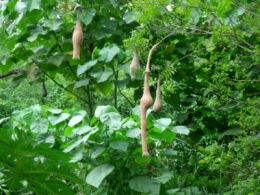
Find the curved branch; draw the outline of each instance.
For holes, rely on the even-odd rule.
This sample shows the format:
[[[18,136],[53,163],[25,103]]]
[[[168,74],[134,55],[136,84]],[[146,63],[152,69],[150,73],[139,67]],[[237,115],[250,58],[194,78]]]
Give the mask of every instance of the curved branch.
[[[21,73],[27,73],[27,71],[25,70],[19,69],[16,69],[12,70],[8,72],[5,74],[0,74],[0,79],[2,79],[6,77],[7,77]]]
[[[35,64],[35,65],[41,69],[45,76],[46,76],[51,80],[57,85],[66,91],[72,94],[78,98],[79,99],[88,104],[88,100],[87,102],[85,99],[74,93],[70,90],[66,88],[61,84],[59,83],[49,75],[46,73],[48,72],[46,72],[38,66],[39,62],[32,58],[31,59]],[[27,50],[23,44],[21,43],[22,46],[26,53],[29,54]]]

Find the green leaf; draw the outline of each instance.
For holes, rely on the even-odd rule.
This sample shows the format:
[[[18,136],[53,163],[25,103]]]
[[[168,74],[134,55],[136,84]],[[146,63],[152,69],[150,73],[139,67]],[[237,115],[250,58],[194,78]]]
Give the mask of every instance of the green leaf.
[[[58,30],[63,23],[64,22],[60,19],[54,19],[52,20],[45,20],[43,25],[44,27],[48,27],[49,29],[54,31]]]
[[[79,123],[83,120],[84,117],[81,115],[76,115],[78,116],[73,116],[70,120],[68,124],[68,126],[72,127]]]
[[[91,23],[96,13],[96,10],[93,8],[87,8],[83,10],[80,17],[81,20],[86,26]]]
[[[67,136],[71,135],[73,131],[73,128],[68,126],[67,126],[64,131],[64,135]]]
[[[129,181],[129,187],[133,190],[143,193],[151,194],[155,195],[159,195],[160,193],[160,182],[158,180],[149,178],[147,177],[135,177]]]
[[[61,122],[62,122],[70,117],[70,114],[66,113],[60,113],[62,114],[51,116],[49,116],[48,119],[52,125],[55,125]]]
[[[106,47],[100,50],[99,55],[100,55],[99,60],[101,61],[110,62],[115,56],[116,55],[120,52],[120,48],[116,45],[112,45],[112,47],[110,46],[111,47]]]
[[[158,139],[159,140],[163,140],[163,136],[161,132],[149,132],[148,134],[149,138],[157,140]]]
[[[112,70],[108,70],[104,71],[101,69],[97,69],[99,70],[95,70],[95,72],[91,72],[91,76],[93,76],[96,80],[99,84],[100,83],[108,80],[108,79],[112,74],[113,76],[113,72]]]
[[[96,84],[96,88],[98,91],[99,92],[103,95],[105,96],[109,95],[111,91],[113,88],[113,82],[109,80],[107,80],[107,81],[99,83]]]
[[[97,63],[97,60],[92,60],[82,65],[79,65],[77,68],[77,76],[81,75],[82,74],[88,70]]]
[[[99,147],[95,149],[91,154],[91,158],[96,158],[103,153],[106,149],[105,147]]]
[[[171,195],[175,195],[176,193],[177,192],[181,190],[178,188],[176,188],[174,189],[167,190],[167,194]]]
[[[155,178],[156,179],[161,183],[164,184],[168,182],[173,176],[173,173],[171,172],[163,172],[161,175]]]
[[[220,139],[227,135],[238,135],[242,133],[243,132],[241,128],[239,127],[235,127],[230,129],[229,129],[225,131],[224,132],[219,134],[218,138]]]
[[[32,131],[32,132],[40,134],[45,133],[47,132],[49,124],[49,121],[47,119],[41,118],[36,120],[31,124],[31,126],[30,127]]]
[[[114,166],[109,164],[105,164],[101,165],[95,168],[87,175],[86,180],[87,183],[97,188],[99,187],[102,182],[105,178],[106,177],[114,170]]]
[[[94,130],[98,128],[96,127],[91,127],[87,125],[83,125],[85,126],[81,126],[74,129],[73,132],[74,134],[81,135]]]
[[[114,149],[121,150],[125,152],[126,152],[128,147],[129,143],[128,141],[114,141],[110,143],[110,147]]]
[[[94,37],[98,40],[100,40],[107,36],[107,32],[104,30],[98,30],[93,33]]]
[[[129,137],[134,138],[139,137],[141,133],[141,129],[136,128],[134,129],[129,130],[126,132],[126,136]]]
[[[14,11],[15,5],[16,5],[18,0],[14,0],[12,1],[8,1],[7,6],[10,12],[13,12]]]
[[[41,1],[42,0],[25,0],[23,1],[27,4],[26,5],[28,11],[32,11],[34,9],[40,9]]]
[[[75,151],[72,155],[71,160],[68,162],[77,162],[83,159],[84,157],[84,152],[82,150],[79,150]]]
[[[176,133],[181,134],[188,135],[190,131],[189,130],[186,126],[174,126],[176,127],[171,127],[171,131],[172,131]]]
[[[51,56],[48,60],[48,63],[51,63],[59,67],[61,63],[62,63],[65,56],[65,54],[59,54]]]
[[[128,11],[124,14],[123,19],[127,24],[128,24],[136,20],[136,18],[137,18],[135,13],[132,11],[126,10]]]
[[[204,45],[205,45],[208,52],[212,52],[216,47],[216,45],[214,44],[212,39],[207,39],[204,41]]]
[[[53,114],[59,114],[63,111],[60,109],[52,108],[47,110]]]
[[[87,141],[91,135],[96,133],[98,130],[98,128],[97,127],[93,127],[90,132],[86,135],[79,139],[75,142],[70,145],[63,150],[64,153],[69,152],[80,145],[82,143]]]
[[[103,114],[113,112],[117,112],[117,111],[114,107],[109,105],[110,106],[98,106],[95,111],[95,117],[100,118]]]
[[[161,134],[163,135],[163,139],[168,142],[170,143],[171,142],[176,138],[176,133],[173,132],[167,129]]]
[[[55,137],[53,135],[49,134],[45,133],[47,134],[39,134],[37,137],[36,141],[39,143],[48,143],[52,145],[55,143]]]
[[[109,113],[105,113],[100,116],[100,121],[109,126],[109,129],[116,130],[120,128],[122,124],[121,119],[121,117],[119,113],[115,112],[111,112]]]
[[[69,152],[80,145],[84,140],[85,139],[81,138],[79,139],[75,142],[70,145],[63,150],[63,152],[67,153],[68,152]]]
[[[87,86],[89,84],[89,80],[91,79],[88,78],[86,79],[75,82],[74,86],[74,90],[75,89],[79,88],[83,86]]]
[[[153,121],[154,122],[154,126],[161,130],[162,131],[163,131],[171,124],[172,120],[169,118],[163,118]]]
[[[175,156],[179,154],[178,153],[176,150],[170,149],[164,149],[166,150],[162,151],[162,154],[167,155],[171,155]]]

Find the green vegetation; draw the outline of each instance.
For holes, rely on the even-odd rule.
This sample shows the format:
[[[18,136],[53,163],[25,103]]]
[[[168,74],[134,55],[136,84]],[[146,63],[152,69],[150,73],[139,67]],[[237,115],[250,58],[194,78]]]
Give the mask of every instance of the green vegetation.
[[[72,0],[60,1],[49,0],[45,1],[38,0],[10,1],[0,1],[0,195],[15,194],[90,194],[97,195],[106,194],[197,195],[260,195],[260,176],[259,91],[260,87],[259,62],[260,3],[256,1],[214,0],[207,1],[201,0],[174,1],[164,0],[127,0],[117,1],[113,0],[77,1]],[[156,99],[157,80],[160,79],[163,104],[163,110],[155,113],[151,107],[147,111],[146,127],[149,156],[142,156],[140,109],[140,100],[143,94],[145,67],[152,47],[153,51],[150,62],[149,83],[152,98]],[[84,40],[81,48],[80,59],[72,59],[73,48],[72,35],[77,17],[75,9],[76,2],[83,6],[80,16]],[[135,48],[137,53],[134,57],[140,61],[129,73]]]

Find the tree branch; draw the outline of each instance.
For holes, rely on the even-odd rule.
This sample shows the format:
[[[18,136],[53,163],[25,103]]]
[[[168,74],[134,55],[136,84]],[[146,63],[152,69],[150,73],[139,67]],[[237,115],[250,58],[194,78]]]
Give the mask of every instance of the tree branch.
[[[2,79],[8,77],[12,75],[15,75],[21,73],[27,73],[27,71],[25,70],[19,69],[15,69],[13,70],[12,70],[8,72],[5,74],[0,74],[0,79]]]

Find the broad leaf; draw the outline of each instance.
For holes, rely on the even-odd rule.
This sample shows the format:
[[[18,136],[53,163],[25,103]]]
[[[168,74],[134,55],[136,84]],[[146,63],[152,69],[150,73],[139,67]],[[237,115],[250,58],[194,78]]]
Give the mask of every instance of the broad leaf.
[[[52,108],[47,110],[53,114],[59,114],[63,111],[60,109]]]
[[[109,164],[105,164],[100,166],[99,166],[95,168],[87,175],[86,180],[87,183],[97,188],[98,188],[107,175],[108,175],[114,170],[114,166]]]
[[[96,13],[96,10],[93,8],[87,8],[83,10],[80,17],[81,20],[86,26],[91,23]]]
[[[93,76],[96,80],[99,84],[100,83],[108,80],[108,79],[112,74],[113,76],[113,72],[112,70],[108,70],[104,71],[102,69],[98,69],[93,72],[91,72],[91,76]]]
[[[113,112],[117,112],[117,110],[112,106],[98,106],[95,111],[95,117],[100,118],[103,114]]]
[[[73,116],[70,120],[68,124],[68,126],[72,127],[79,123],[83,120],[84,117],[81,115],[76,115],[78,116]]]
[[[128,24],[136,20],[136,14],[132,11],[126,10],[128,11],[124,14],[123,19],[123,21],[124,19],[127,24]]]
[[[163,118],[153,121],[154,122],[154,126],[161,130],[162,131],[163,131],[171,124],[172,120],[169,118]]]
[[[32,132],[40,134],[45,133],[47,132],[49,124],[49,121],[47,119],[41,118],[36,120],[31,124],[31,126],[30,127],[32,131]]]
[[[114,86],[112,81],[108,80],[100,83],[97,83],[96,86],[97,91],[101,93],[101,94],[105,96],[109,95],[109,94],[113,88],[113,86]]]
[[[60,19],[55,19],[51,20],[45,20],[45,21],[43,25],[44,27],[48,27],[49,29],[54,31],[58,30],[63,23],[64,22]]]
[[[53,64],[59,67],[63,60],[65,56],[64,54],[59,54],[57,55],[51,56],[48,60],[48,62]]]
[[[32,11],[34,9],[40,9],[41,1],[42,0],[24,0],[25,4],[26,2],[27,9],[28,11]]]
[[[163,172],[161,175],[155,178],[156,179],[161,183],[164,184],[168,182],[173,176],[173,173],[171,172]]]
[[[151,194],[155,195],[159,195],[160,193],[160,182],[158,180],[149,178],[147,177],[135,177],[129,181],[129,187],[133,190],[143,193]]]
[[[96,158],[103,153],[106,149],[105,147],[99,147],[95,149],[91,154],[91,158]]]
[[[104,114],[100,116],[100,121],[109,126],[110,129],[115,130],[119,129],[120,128],[122,123],[121,121],[121,117],[119,113],[115,112],[111,112],[109,113],[104,113]]]
[[[88,70],[97,63],[97,60],[93,60],[91,61],[90,61],[82,65],[79,65],[77,68],[77,74],[78,76],[82,74]]]
[[[91,79],[88,78],[86,79],[75,82],[74,87],[74,89],[84,86],[87,86],[89,84],[89,80]]]
[[[140,136],[141,132],[141,129],[136,128],[134,129],[129,130],[126,132],[126,136],[128,137],[135,138],[139,136]]]
[[[172,131],[176,133],[181,134],[188,135],[190,131],[189,130],[186,126],[174,126],[176,127],[171,127],[171,131]]]
[[[117,54],[120,52],[120,48],[118,46],[114,45],[111,46],[113,47],[106,47],[100,50],[99,54],[100,54],[99,60],[107,62],[110,62],[115,56]]]
[[[110,143],[110,147],[114,149],[121,150],[125,152],[126,152],[128,147],[129,143],[128,141],[114,141]]]
[[[66,113],[62,113],[58,115],[49,116],[48,119],[52,125],[55,125],[61,122],[62,122],[70,117],[70,114]]]

